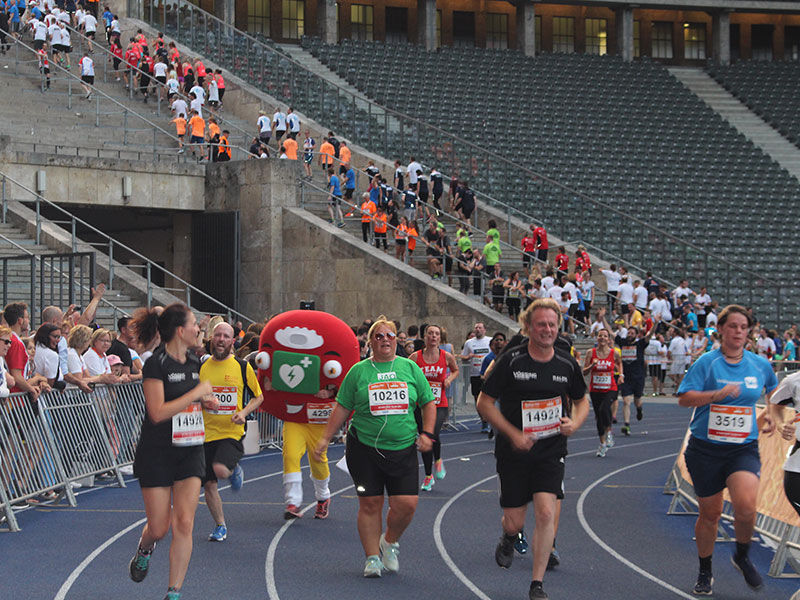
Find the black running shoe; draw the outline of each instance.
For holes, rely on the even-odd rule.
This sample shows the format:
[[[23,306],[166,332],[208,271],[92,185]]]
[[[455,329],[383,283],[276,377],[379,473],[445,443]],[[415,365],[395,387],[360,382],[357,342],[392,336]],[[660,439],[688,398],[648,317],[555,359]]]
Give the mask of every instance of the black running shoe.
[[[692,593],[699,596],[708,596],[712,595],[712,588],[714,581],[711,571],[700,570],[698,574],[697,581]]]
[[[543,589],[542,584],[538,583],[531,583],[529,591],[529,600],[548,600],[549,596],[545,593]]]
[[[763,582],[762,578],[750,560],[748,556],[737,558],[734,553],[731,558],[731,561],[734,567],[743,574],[745,581],[750,588],[757,591],[763,587]]]
[[[501,537],[499,542],[496,547],[495,554],[495,558],[498,565],[505,569],[509,569],[513,561],[514,553],[514,545],[516,540],[516,536],[510,538],[504,534]]]
[[[556,549],[553,549],[548,557],[548,561],[546,569],[551,570],[560,564],[560,555]]]
[[[149,552],[145,553],[139,548],[130,562],[129,567],[130,578],[135,582],[140,582],[144,580],[148,572],[149,564],[152,554],[152,548]]]
[[[637,421],[641,421],[643,417],[643,409],[641,406],[637,406],[639,407],[636,407],[636,415]]]
[[[526,554],[529,548],[529,545],[523,529],[517,535],[517,539],[514,544],[514,547],[517,553],[521,554]]]
[[[629,425],[623,425],[623,426],[621,429],[622,434],[623,434],[626,436],[630,436],[631,434],[631,430]]]

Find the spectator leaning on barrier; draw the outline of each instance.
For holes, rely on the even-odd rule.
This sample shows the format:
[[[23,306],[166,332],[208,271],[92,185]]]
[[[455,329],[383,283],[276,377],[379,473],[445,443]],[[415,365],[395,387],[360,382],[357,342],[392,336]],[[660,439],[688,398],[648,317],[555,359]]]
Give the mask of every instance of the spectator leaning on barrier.
[[[22,336],[28,334],[30,326],[30,317],[28,311],[27,304],[22,302],[8,304],[4,309],[3,314],[5,320],[12,332],[12,342],[5,358],[9,371],[15,382],[15,386],[11,389],[11,393],[24,392],[29,394],[31,400],[36,401],[40,393],[50,391],[50,385],[35,376],[27,380],[24,375],[29,358],[26,347],[22,340]]]

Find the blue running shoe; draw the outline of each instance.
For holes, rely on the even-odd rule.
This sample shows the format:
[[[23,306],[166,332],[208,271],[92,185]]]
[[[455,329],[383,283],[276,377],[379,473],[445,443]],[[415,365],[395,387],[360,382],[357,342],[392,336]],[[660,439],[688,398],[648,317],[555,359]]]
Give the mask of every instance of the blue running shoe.
[[[226,539],[227,535],[227,529],[225,525],[217,525],[213,531],[208,537],[208,541],[222,542]]]
[[[529,548],[528,542],[523,529],[517,535],[517,539],[514,544],[514,548],[518,554],[526,554]]]
[[[244,477],[243,470],[241,466],[237,464],[231,475],[229,479],[230,484],[233,491],[237,491],[241,490],[244,481]]]
[[[438,459],[434,464],[434,477],[438,480],[443,480],[446,476],[446,469],[442,459]]]

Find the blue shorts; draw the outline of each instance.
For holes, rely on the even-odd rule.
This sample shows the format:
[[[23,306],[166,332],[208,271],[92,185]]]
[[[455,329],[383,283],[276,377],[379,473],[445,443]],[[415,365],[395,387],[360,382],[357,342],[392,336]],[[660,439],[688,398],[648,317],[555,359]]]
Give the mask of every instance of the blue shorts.
[[[710,497],[722,491],[726,486],[727,478],[732,474],[739,471],[747,471],[759,476],[761,467],[758,444],[757,440],[742,444],[714,443],[691,436],[684,454],[686,465],[693,482],[696,495],[700,497]]]
[[[204,143],[204,140],[205,141],[203,136],[198,136],[192,135],[190,139],[190,143],[193,144]]]

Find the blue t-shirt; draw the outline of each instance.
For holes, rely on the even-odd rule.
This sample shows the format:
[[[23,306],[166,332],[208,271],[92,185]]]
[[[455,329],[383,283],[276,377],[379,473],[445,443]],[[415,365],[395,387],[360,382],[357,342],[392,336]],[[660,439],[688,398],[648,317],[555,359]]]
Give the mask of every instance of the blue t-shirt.
[[[333,196],[341,197],[341,190],[339,178],[335,175],[331,175],[328,187],[331,188]]]
[[[356,185],[356,177],[354,169],[351,168],[346,171],[345,175],[346,179],[345,185],[345,189],[355,189]],[[377,207],[377,202],[376,205]]]
[[[786,342],[784,349],[784,353],[783,351],[784,360],[790,361],[794,361],[796,358],[796,348],[795,343],[791,340]]]
[[[36,19],[41,20],[43,19],[43,14],[39,8],[37,7],[39,6],[34,6],[32,10],[32,14]]]
[[[483,376],[491,363],[496,357],[494,352],[490,351],[484,358],[481,364],[480,371],[480,375]]]
[[[694,312],[688,312],[684,317],[684,321],[689,331],[694,333],[698,331],[698,318]]]
[[[721,389],[726,385],[731,383],[740,385],[740,394],[737,398],[728,397],[713,404],[727,406],[743,406],[752,408],[751,430],[744,443],[758,439],[758,426],[756,422],[754,406],[764,390],[769,393],[777,387],[777,378],[770,364],[766,359],[748,351],[744,351],[742,359],[736,364],[731,364],[726,361],[720,350],[714,350],[701,356],[689,369],[678,390],[678,395],[691,391],[713,391]],[[710,404],[695,408],[690,427],[693,437],[709,442],[725,444],[730,442],[710,440],[708,436]]]
[[[373,187],[370,191],[370,200],[377,206],[375,207],[379,206],[380,202],[380,189],[377,187]]]
[[[20,23],[20,18],[19,11],[16,5],[11,5],[7,11],[9,15],[9,21],[13,23]]]
[[[103,20],[105,21],[106,27],[110,27],[111,23],[113,20],[113,15],[114,14],[109,11],[105,11],[102,16]]]

